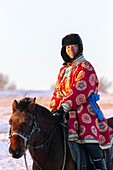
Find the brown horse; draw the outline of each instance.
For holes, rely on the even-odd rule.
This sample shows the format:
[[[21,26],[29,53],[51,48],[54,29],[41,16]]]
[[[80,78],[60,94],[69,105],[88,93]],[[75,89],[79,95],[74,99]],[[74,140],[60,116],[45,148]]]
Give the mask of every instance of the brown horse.
[[[28,148],[30,153],[33,160],[33,170],[75,170],[79,169],[82,170],[82,168],[77,165],[78,162],[73,159],[70,151],[68,142],[64,139],[66,138],[65,126],[63,126],[59,123],[59,119],[55,119],[57,118],[51,114],[49,110],[42,106],[35,103],[36,98],[32,99],[33,98],[24,98],[18,102],[15,100],[12,105],[13,114],[12,115],[9,122],[11,126],[10,131],[10,144],[9,151],[12,155],[12,157],[17,158],[17,159],[21,157],[25,154],[26,149]],[[85,165],[84,170],[92,170],[94,169],[93,165],[88,162],[88,165]]]
[[[107,119],[107,123],[113,130],[113,117],[109,118]]]
[[[34,99],[30,98],[24,98],[18,102],[15,100],[12,105],[13,113],[9,121],[11,126],[10,131],[10,144],[9,151],[12,155],[12,157],[16,158],[20,158],[24,153],[27,148],[28,148],[30,153],[33,160],[33,170],[76,170],[77,166],[75,162],[72,158],[69,148],[63,139],[63,128],[56,119],[55,116],[52,115],[49,110],[44,107],[37,104],[35,104],[35,97]]]

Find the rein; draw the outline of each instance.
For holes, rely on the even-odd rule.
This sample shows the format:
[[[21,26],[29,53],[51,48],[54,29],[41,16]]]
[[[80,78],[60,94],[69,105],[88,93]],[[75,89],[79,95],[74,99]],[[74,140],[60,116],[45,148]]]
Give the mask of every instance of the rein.
[[[46,139],[44,143],[36,146],[35,147],[29,144],[28,143],[27,147],[30,148],[43,149],[44,148],[44,144],[45,146],[50,140],[54,134],[57,128],[58,128],[59,122],[56,127],[54,129],[50,136]]]
[[[15,135],[17,135],[21,137],[24,141],[24,148],[28,149],[27,148],[27,143],[30,139],[31,135],[33,134],[36,129],[40,130],[38,127],[36,122],[34,120],[34,123],[32,124],[34,124],[31,131],[29,135],[26,135],[25,133],[18,131],[12,131],[10,130],[9,138],[10,138]]]
[[[17,135],[21,137],[24,141],[24,152],[23,153],[25,162],[26,170],[28,170],[28,168],[26,156],[26,152],[28,144],[27,143],[30,139],[31,135],[35,132],[34,131],[38,129],[39,130],[41,129],[38,127],[36,122],[34,120],[34,123],[32,124],[34,124],[31,131],[29,135],[26,135],[25,133],[18,131],[11,131],[11,130],[10,128],[9,138],[10,138],[15,135]]]
[[[31,136],[35,131],[36,130],[40,131],[39,125],[38,127],[36,120],[35,122],[34,120],[33,125],[31,131],[29,135],[26,135],[25,133],[18,131],[11,131],[11,130],[10,128],[9,138],[10,138],[15,135],[17,135],[21,137],[24,141],[24,149],[23,153],[25,162],[26,170],[28,170],[28,168],[26,156],[26,152],[27,148],[43,149],[46,144],[50,141],[58,127],[59,123],[59,121],[49,137],[45,140],[45,142],[39,145],[35,146],[35,147],[30,144],[29,143]],[[61,124],[63,128],[64,142],[64,154],[63,161],[62,170],[64,170],[66,159],[66,137],[65,128],[66,126],[64,124],[60,123],[60,126]]]
[[[28,168],[26,156],[26,149],[24,149],[24,158],[25,162],[26,170],[28,170]]]

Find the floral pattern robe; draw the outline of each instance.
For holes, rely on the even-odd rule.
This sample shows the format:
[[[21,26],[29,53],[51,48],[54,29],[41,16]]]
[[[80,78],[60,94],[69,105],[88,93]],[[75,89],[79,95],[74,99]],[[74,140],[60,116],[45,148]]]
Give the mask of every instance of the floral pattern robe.
[[[94,93],[98,93],[98,79],[95,71],[92,65],[86,60],[85,60],[84,56],[80,56],[80,57],[72,62],[72,63],[62,67],[60,70],[57,81],[55,89],[53,93],[53,94],[50,105],[50,109],[52,112],[58,110],[62,104],[68,104],[69,108],[69,115],[68,128],[68,132],[69,136],[76,136],[77,138],[76,142],[81,143],[99,143],[99,145],[102,149],[106,149],[110,147],[111,147],[112,142],[113,138],[113,130],[107,125],[105,117],[103,121],[99,121],[97,116],[91,105],[88,100],[89,96]],[[74,140],[76,138],[70,138],[70,140]]]

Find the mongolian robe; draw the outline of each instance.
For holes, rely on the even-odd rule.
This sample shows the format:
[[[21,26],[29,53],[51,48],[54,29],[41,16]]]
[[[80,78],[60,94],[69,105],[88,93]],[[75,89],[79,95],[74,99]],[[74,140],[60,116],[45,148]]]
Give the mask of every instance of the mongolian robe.
[[[69,111],[68,132],[68,139],[71,141],[75,141],[82,144],[85,143],[99,143],[99,146],[103,149],[105,149],[110,148],[113,142],[113,130],[107,125],[106,120],[103,115],[103,120],[99,121],[97,113],[94,110],[88,99],[88,97],[92,94],[97,94],[98,92],[98,79],[95,71],[93,67],[84,57],[85,56],[80,56],[80,57],[76,59],[71,63],[66,65],[61,68],[58,77],[55,89],[51,100],[50,107],[51,112],[57,111],[60,107],[61,105],[65,104],[69,107]],[[100,109],[96,102],[95,103],[99,109]]]

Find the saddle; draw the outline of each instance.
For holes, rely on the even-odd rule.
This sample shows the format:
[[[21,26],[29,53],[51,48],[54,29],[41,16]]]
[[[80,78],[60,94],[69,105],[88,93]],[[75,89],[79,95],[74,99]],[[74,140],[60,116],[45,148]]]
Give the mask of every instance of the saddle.
[[[77,170],[94,170],[94,165],[89,155],[84,148],[83,145],[79,144],[75,143],[77,142],[68,141],[68,145],[73,159],[77,164]]]
[[[79,144],[73,141],[69,141],[67,135],[68,137],[67,126],[65,126],[63,133],[64,131],[64,141],[65,139],[67,143],[71,154],[73,159],[77,164],[77,170],[94,170],[94,165],[89,155],[82,144]]]

